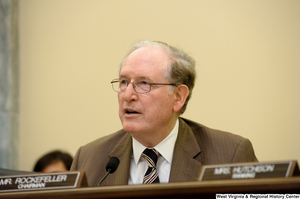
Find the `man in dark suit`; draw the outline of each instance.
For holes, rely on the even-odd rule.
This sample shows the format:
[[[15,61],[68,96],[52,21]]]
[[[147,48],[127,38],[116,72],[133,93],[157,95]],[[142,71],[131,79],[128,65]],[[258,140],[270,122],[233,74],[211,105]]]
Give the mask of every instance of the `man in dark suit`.
[[[161,42],[142,41],[136,44],[123,61],[120,68],[119,78],[112,81],[113,89],[118,92],[119,110],[119,116],[122,123],[123,129],[113,134],[98,139],[80,148],[76,153],[71,170],[82,170],[86,172],[88,182],[90,186],[96,186],[105,173],[106,164],[111,157],[116,157],[120,160],[120,164],[115,172],[107,177],[101,185],[147,184],[156,182],[165,183],[172,182],[193,181],[197,180],[201,166],[207,164],[218,164],[257,161],[250,141],[240,136],[206,127],[202,125],[180,117],[185,110],[192,93],[196,76],[194,59],[182,51]]]

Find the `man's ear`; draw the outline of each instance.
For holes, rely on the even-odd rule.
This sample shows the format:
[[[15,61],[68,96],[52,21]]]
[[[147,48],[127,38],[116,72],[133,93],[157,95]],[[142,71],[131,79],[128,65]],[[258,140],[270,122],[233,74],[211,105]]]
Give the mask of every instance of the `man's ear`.
[[[175,112],[179,112],[183,106],[189,94],[189,90],[187,86],[182,84],[182,85],[177,86],[175,90],[174,91],[175,102],[174,106],[174,110]]]

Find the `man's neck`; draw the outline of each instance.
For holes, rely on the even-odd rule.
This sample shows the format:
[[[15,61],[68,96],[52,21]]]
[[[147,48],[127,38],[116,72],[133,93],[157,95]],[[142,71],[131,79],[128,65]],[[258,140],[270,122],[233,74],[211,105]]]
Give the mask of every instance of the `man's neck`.
[[[133,138],[146,147],[151,148],[155,147],[157,145],[167,137],[171,132],[174,128],[177,120],[178,120],[178,118],[172,122],[173,123],[169,125],[168,128],[163,129],[159,129],[153,132],[142,132],[132,135],[134,134],[131,134]]]

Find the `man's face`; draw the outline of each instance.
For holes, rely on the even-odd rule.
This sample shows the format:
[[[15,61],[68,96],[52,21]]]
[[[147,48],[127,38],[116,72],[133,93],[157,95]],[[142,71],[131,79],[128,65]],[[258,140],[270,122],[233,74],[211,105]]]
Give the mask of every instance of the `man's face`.
[[[161,136],[166,137],[170,132],[174,126],[176,119],[173,109],[175,98],[175,96],[169,92],[169,86],[161,86],[157,85],[151,86],[151,91],[144,94],[137,93],[133,88],[132,83],[130,83],[124,93],[118,93],[119,107],[119,116],[125,131],[132,134],[133,137],[137,138],[141,136],[146,137],[152,136],[155,139]],[[129,55],[125,61],[120,72],[120,78],[125,79],[129,82],[137,80],[147,80],[151,83],[168,83],[164,78],[165,71],[170,61],[165,52],[161,48],[147,47],[143,47],[136,50]]]

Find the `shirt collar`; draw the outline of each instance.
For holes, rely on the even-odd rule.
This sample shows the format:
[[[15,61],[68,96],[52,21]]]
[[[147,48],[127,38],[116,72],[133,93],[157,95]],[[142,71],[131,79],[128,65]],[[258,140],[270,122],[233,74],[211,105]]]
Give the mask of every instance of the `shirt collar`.
[[[162,141],[154,147],[161,155],[162,156],[170,163],[172,162],[173,153],[175,144],[177,137],[178,134],[179,120],[177,119],[176,123],[173,129],[169,135]],[[142,152],[147,148],[132,137],[133,155],[134,161],[136,165],[139,163]]]

